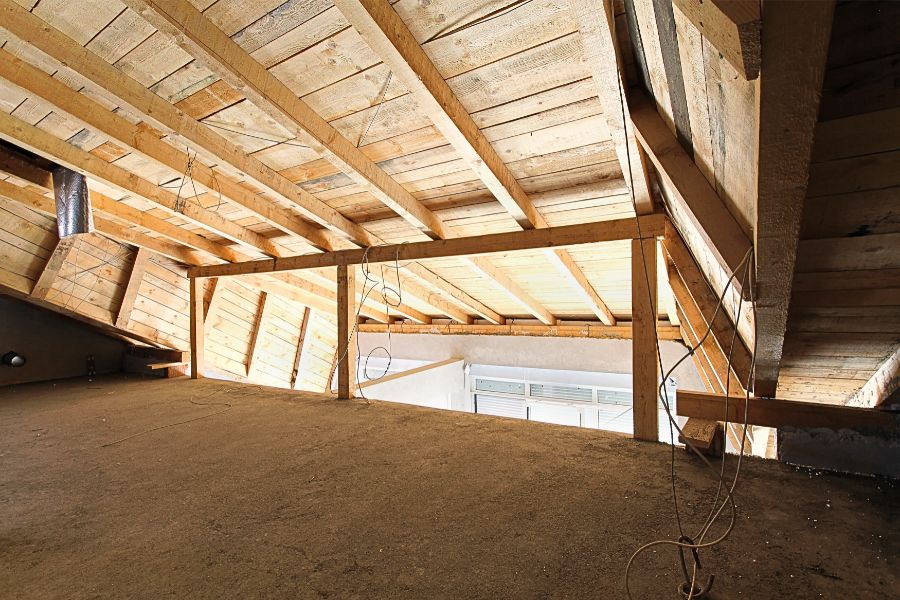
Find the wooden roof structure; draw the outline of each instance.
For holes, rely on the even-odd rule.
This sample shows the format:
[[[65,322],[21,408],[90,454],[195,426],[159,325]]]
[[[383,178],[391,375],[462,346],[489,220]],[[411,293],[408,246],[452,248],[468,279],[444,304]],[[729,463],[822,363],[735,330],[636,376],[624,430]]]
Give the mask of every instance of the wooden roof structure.
[[[187,350],[193,334],[206,333],[205,369],[228,378],[320,391],[329,387],[348,319],[364,318],[360,329],[629,338],[644,351],[656,336],[702,345],[693,358],[711,393],[742,390],[755,364],[755,395],[872,407],[895,390],[900,340],[900,225],[900,92],[897,88],[899,6],[890,2],[605,0],[0,0],[0,288],[147,344]],[[84,174],[88,179],[97,231],[73,241],[56,238],[51,170],[57,164]],[[255,262],[317,254],[329,265],[330,254],[394,244],[397,262],[371,268],[403,297],[370,293],[365,278],[326,266],[275,272]],[[556,228],[636,222],[637,217],[660,219],[647,236],[638,229],[577,246],[558,241]],[[483,238],[472,253],[449,255],[428,250]],[[655,353],[647,351],[643,367],[655,398]],[[399,257],[418,242],[434,243],[413,261]],[[543,243],[490,246],[489,240],[535,240]]]

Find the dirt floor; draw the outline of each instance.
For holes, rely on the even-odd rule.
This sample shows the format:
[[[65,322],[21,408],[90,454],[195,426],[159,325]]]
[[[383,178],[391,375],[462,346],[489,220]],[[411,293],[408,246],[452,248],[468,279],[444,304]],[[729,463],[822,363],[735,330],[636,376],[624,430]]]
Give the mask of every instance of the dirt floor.
[[[643,542],[675,535],[669,474],[670,447],[633,441],[615,434],[382,403],[346,402],[305,394],[211,381],[108,379],[24,385],[0,390],[0,598],[624,598],[623,573],[629,555]],[[898,598],[898,487],[889,481],[808,472],[761,460],[746,460],[737,494],[739,515],[733,535],[722,545],[701,555],[705,572],[716,574],[712,598]],[[638,559],[632,577],[634,598],[674,599],[678,577],[674,552],[662,547]],[[678,451],[680,502],[691,534],[707,514],[713,483],[708,470]]]

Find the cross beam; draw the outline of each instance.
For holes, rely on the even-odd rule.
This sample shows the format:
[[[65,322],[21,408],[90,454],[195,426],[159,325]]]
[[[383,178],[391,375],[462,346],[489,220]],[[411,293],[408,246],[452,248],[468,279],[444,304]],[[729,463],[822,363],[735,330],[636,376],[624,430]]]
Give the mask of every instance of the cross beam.
[[[195,267],[188,270],[188,277],[221,277],[361,264],[365,262],[376,263],[462,256],[470,256],[515,251],[580,245],[612,241],[655,238],[663,236],[666,217],[660,213],[645,216],[583,224],[433,241],[393,244],[368,248],[312,254],[272,259],[255,260],[226,264]]]

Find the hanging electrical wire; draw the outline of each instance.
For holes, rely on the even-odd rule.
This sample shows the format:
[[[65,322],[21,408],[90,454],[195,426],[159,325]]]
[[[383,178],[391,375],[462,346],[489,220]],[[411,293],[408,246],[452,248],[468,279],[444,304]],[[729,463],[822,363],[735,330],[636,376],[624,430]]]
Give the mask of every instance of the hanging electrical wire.
[[[652,541],[638,548],[630,557],[625,567],[625,587],[628,598],[632,598],[630,587],[630,572],[636,558],[648,549],[663,545],[671,545],[677,549],[685,580],[679,587],[679,593],[687,600],[706,596],[715,578],[710,575],[705,586],[697,586],[697,575],[701,565],[699,554],[701,549],[712,548],[727,539],[734,527],[737,513],[734,494],[740,474],[746,440],[749,398],[755,367],[756,347],[756,334],[754,330],[754,346],[751,356],[751,363],[745,386],[744,416],[741,441],[734,478],[728,486],[724,477],[727,452],[723,452],[721,465],[717,478],[717,490],[708,516],[697,535],[692,538],[685,534],[678,502],[675,445],[675,431],[684,438],[686,445],[714,472],[716,467],[686,437],[672,414],[670,401],[665,383],[677,367],[700,348],[712,331],[712,325],[721,308],[738,272],[743,271],[744,289],[751,289],[750,309],[755,312],[755,304],[752,296],[752,267],[754,263],[752,246],[736,270],[732,273],[718,299],[716,310],[703,335],[693,347],[667,371],[663,364],[659,340],[654,328],[654,336],[658,365],[663,376],[657,391],[669,423],[671,455],[670,465],[674,514],[679,534],[677,540],[665,539]],[[737,324],[741,319],[742,297],[734,317],[735,329],[728,355],[726,369],[725,427],[728,427],[728,403],[732,354],[737,333]],[[706,536],[727,506],[731,507],[731,517],[725,531],[717,538],[709,542],[705,541]],[[631,201],[636,216],[638,214],[629,144],[625,143]],[[639,245],[652,315],[656,312],[643,244]],[[628,123],[626,119],[624,93],[620,82],[618,86],[622,121],[625,125],[627,134]],[[684,550],[690,550],[694,560],[691,574],[688,578],[684,557]],[[636,219],[639,240],[643,238],[641,231],[640,220]],[[723,487],[727,495],[720,505],[719,501]],[[622,73],[621,67],[617,63],[617,72]],[[754,329],[757,320],[754,313]]]

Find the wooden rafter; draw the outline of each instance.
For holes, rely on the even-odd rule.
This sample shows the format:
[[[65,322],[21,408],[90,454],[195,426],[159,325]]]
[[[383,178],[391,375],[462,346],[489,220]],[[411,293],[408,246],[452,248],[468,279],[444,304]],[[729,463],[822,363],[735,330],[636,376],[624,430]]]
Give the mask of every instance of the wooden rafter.
[[[150,252],[143,248],[138,248],[134,255],[134,259],[125,288],[125,291],[116,316],[115,325],[120,328],[126,328],[128,322],[140,289],[150,258]]]
[[[187,140],[205,156],[245,174],[259,187],[284,198],[306,214],[309,218],[363,246],[382,244],[382,240],[299,187],[205,125],[193,119],[105,61],[11,0],[0,0],[0,14],[5,28],[115,96],[129,108],[154,126],[173,133],[177,138]],[[135,140],[128,137],[135,129],[108,117],[109,111],[87,98],[70,98],[70,93],[46,82],[46,76],[30,72],[24,78],[13,62],[6,72],[26,89],[53,104],[60,99],[61,111],[106,133],[134,151],[162,160],[166,165],[178,164],[183,156],[152,141],[153,133],[139,127]],[[495,323],[503,323],[503,317],[471,296],[420,265],[406,265],[406,269],[453,300],[457,304]],[[261,200],[252,200],[225,179],[226,192],[239,196],[246,207],[282,229],[288,228],[299,235],[310,227],[301,220],[278,215]],[[466,323],[469,319],[453,303],[437,298],[422,287],[408,284],[407,289],[412,295],[430,297],[428,303],[448,316]],[[307,238],[314,246],[331,250],[346,247],[348,241],[323,230],[310,230]],[[222,174],[216,171],[213,181],[221,188]],[[208,173],[208,168],[198,165],[199,174]],[[37,75],[32,82],[30,74]]]
[[[336,6],[416,99],[418,105],[500,203],[523,229],[549,227],[545,219],[471,117],[403,21],[386,0],[337,0]],[[615,325],[615,317],[565,249],[546,252],[550,261],[572,284],[598,318],[608,325]],[[520,288],[505,277],[502,288],[520,302],[527,297]],[[535,306],[527,309],[542,320],[554,319],[543,307]]]
[[[799,0],[794,2],[766,2],[763,17],[761,77],[758,98],[759,106],[757,202],[755,232],[758,297],[756,312],[757,348],[754,388],[756,396],[775,397],[788,315],[800,227],[809,173],[809,169],[835,3],[830,0]]]
[[[721,382],[725,382],[724,375],[726,370],[723,365],[716,362],[719,356],[726,357],[731,350],[731,361],[733,382],[740,382],[740,389],[746,386],[751,368],[751,353],[740,335],[735,335],[734,330],[735,326],[723,305],[717,312],[718,298],[713,292],[676,229],[670,225],[666,229],[663,245],[676,271],[670,271],[669,281],[676,299],[684,312],[693,323],[693,327],[698,338],[702,337],[708,328],[711,328],[710,343],[707,352],[714,364]]]
[[[32,297],[39,300],[44,300],[48,296],[53,284],[58,277],[61,269],[78,240],[77,236],[73,235],[62,239],[58,239],[54,248],[46,262],[39,277],[35,283],[31,292]]]
[[[731,65],[748,80],[756,79],[759,75],[761,54],[761,42],[760,38],[761,24],[761,3],[757,0],[673,0],[673,5],[685,15],[691,22]]]
[[[637,214],[651,214],[654,210],[645,157],[636,140],[627,99],[627,87],[621,67],[623,63],[616,37],[612,2],[608,0],[569,0],[573,15],[578,24],[589,66],[626,184],[632,191]]]
[[[631,98],[631,112],[637,136],[659,175],[699,232],[722,267],[729,275],[736,272],[744,261],[751,247],[750,239],[722,200],[661,118],[654,105],[642,93],[634,93]]]

